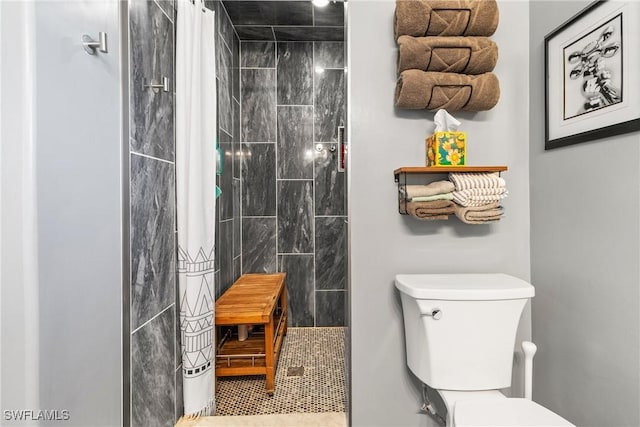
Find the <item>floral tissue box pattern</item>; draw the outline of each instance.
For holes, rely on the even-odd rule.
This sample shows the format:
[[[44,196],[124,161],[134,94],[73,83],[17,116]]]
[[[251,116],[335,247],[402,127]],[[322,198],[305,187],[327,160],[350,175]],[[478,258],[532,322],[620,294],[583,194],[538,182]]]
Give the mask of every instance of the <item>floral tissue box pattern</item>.
[[[464,166],[466,159],[466,132],[436,132],[426,139],[426,149],[427,153],[426,166]]]

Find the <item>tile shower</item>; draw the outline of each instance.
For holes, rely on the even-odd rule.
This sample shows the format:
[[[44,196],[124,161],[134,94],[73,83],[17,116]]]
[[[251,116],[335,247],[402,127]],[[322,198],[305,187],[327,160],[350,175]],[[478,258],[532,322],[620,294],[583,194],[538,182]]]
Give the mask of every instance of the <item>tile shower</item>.
[[[175,12],[172,1],[129,0],[130,77],[130,240],[131,256],[130,301],[130,345],[131,351],[130,398],[131,426],[172,426],[183,413],[179,317],[177,294],[176,246],[174,103],[175,74],[174,55],[174,32]],[[235,155],[240,149],[239,114],[239,40],[220,1],[208,1],[205,6],[216,11],[217,19],[216,41],[218,118],[218,140],[225,158],[223,173],[217,177],[217,184],[223,191],[217,203],[216,238],[216,296],[220,295],[240,274],[240,185],[239,164]],[[158,79],[169,76],[171,89],[170,93],[141,90],[143,79]]]
[[[241,91],[241,142],[242,269],[243,273],[286,271],[291,326],[344,326],[346,293],[346,221],[344,173],[338,170],[338,127],[344,125],[344,42],[303,42],[241,41],[240,69]]]
[[[205,6],[217,12],[216,59],[218,141],[224,158],[222,174],[216,178],[222,193],[217,202],[215,280],[216,299],[244,272],[287,271],[292,326],[341,326],[345,325],[346,261],[346,217],[343,173],[337,170],[336,130],[344,121],[343,42],[241,42],[221,1],[208,1]],[[130,198],[130,247],[131,273],[129,291],[130,339],[130,425],[135,426],[172,426],[183,413],[178,300],[177,302],[174,107],[175,56],[174,1],[129,0],[130,136],[129,152]],[[169,76],[171,89],[170,93],[141,90],[142,79],[158,79]],[[315,73],[316,67],[325,67],[324,74]]]

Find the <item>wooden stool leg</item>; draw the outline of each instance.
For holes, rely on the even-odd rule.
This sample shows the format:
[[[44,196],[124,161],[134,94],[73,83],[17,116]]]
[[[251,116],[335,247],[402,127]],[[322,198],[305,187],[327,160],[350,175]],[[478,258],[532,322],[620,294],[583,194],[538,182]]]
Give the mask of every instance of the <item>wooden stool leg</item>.
[[[266,380],[266,392],[270,395],[274,394],[275,386],[274,352],[273,339],[274,335],[274,331],[273,316],[270,320],[265,326],[265,332],[264,336],[265,342],[265,358]]]
[[[286,335],[288,326],[288,309],[287,294],[286,287],[283,287],[280,297],[280,306],[284,313],[283,319],[284,323],[283,335]]]

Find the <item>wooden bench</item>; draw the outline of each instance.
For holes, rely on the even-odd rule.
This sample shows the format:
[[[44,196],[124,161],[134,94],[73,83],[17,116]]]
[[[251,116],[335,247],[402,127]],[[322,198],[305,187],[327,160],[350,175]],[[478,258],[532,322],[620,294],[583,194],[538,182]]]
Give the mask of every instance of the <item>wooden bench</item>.
[[[274,274],[244,274],[215,302],[215,321],[219,337],[216,354],[215,377],[251,375],[266,375],[266,392],[271,395],[275,392],[275,372],[283,339],[287,329],[287,298],[285,282],[286,273]],[[220,334],[221,326],[254,325],[254,329],[260,329],[256,325],[263,325],[264,331],[253,331],[246,340],[240,342],[233,332],[235,328],[229,328],[226,334]]]

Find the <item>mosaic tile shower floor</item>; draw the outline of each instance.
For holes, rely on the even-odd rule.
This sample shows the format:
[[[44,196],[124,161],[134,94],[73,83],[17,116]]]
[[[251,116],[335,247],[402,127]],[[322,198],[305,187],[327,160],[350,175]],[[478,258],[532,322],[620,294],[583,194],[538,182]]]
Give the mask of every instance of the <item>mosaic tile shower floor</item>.
[[[345,327],[329,327],[315,328],[309,327],[297,328],[289,327],[284,340],[275,379],[276,388],[273,396],[268,396],[265,391],[265,376],[223,377],[218,379],[218,388],[216,392],[216,415],[252,415],[275,414],[341,412],[345,412],[344,353]],[[301,376],[287,375],[300,373],[298,367],[304,368]]]

